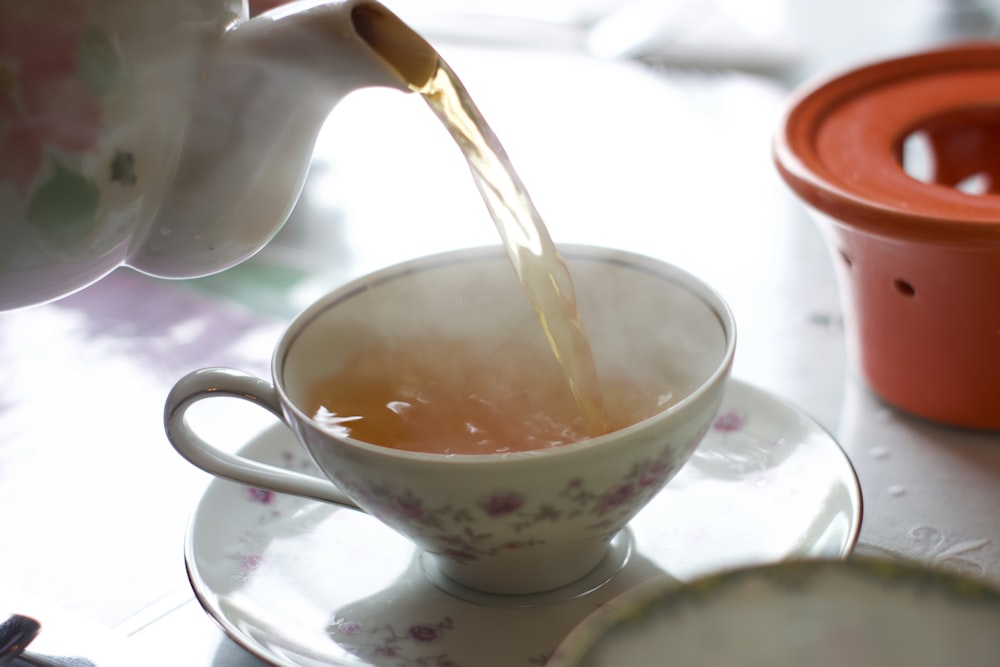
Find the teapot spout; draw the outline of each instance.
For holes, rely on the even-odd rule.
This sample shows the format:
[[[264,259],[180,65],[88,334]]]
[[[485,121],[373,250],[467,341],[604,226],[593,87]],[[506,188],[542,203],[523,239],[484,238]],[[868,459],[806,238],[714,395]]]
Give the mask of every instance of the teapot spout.
[[[366,87],[389,87],[403,91],[419,89],[437,66],[437,52],[386,8],[372,0],[328,0],[324,2],[295,2],[233,26],[206,55],[172,182],[167,185],[159,211],[131,248],[127,264],[142,272],[166,278],[198,277],[222,271],[252,256],[272,239],[289,215],[303,186],[318,133],[335,105],[349,92]]]
[[[400,19],[380,5],[370,2],[359,2],[351,10],[352,23],[357,33],[388,68],[395,73],[400,80],[404,81],[410,90],[419,91],[425,88],[434,76],[438,68],[439,57],[436,51],[421,37],[405,25]]]

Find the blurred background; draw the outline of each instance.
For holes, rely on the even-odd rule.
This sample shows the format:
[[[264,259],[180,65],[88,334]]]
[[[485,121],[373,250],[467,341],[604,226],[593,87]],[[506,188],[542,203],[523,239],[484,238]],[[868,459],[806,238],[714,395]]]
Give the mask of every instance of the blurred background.
[[[778,175],[771,158],[771,142],[791,95],[804,86],[866,62],[946,45],[997,38],[1000,0],[433,0],[384,0],[384,4],[422,34],[453,68],[499,138],[556,242],[604,245],[656,256],[702,277],[730,302],[741,328],[735,374],[792,398],[830,428],[841,420],[844,358],[840,305],[827,252],[820,235]],[[434,252],[499,242],[461,153],[419,96],[368,88],[351,94],[334,109],[319,137],[304,191],[283,230],[256,258],[223,273],[187,285],[285,321],[333,287],[372,270]],[[249,0],[252,15],[278,4],[277,0]]]
[[[711,265],[685,264],[693,257],[711,257],[695,246],[699,242],[722,245],[711,224],[695,228],[678,220],[695,214],[699,220],[723,219],[737,212],[787,210],[796,221],[801,215],[770,165],[770,141],[791,91],[808,82],[865,62],[942,45],[997,37],[1000,0],[496,0],[385,0],[385,4],[425,37],[452,66],[499,137],[557,242],[610,242],[594,228],[627,218],[631,224],[616,229],[616,245],[666,257],[729,288],[718,267],[733,264],[732,257],[712,257]],[[363,90],[338,105],[319,140],[305,192],[281,234],[252,262],[195,284],[203,289],[248,300],[255,309],[289,317],[331,286],[373,268],[436,251],[498,240],[457,149],[421,100],[389,91]],[[746,228],[746,238],[732,239],[732,247],[780,257],[779,242],[763,226]],[[248,0],[253,15],[282,4],[280,0]],[[434,234],[422,234],[416,220],[435,215]]]
[[[998,0],[696,0],[418,0],[386,0],[385,4],[434,43],[445,41],[478,45],[581,50],[600,57],[626,57],[669,66],[724,67],[760,72],[792,85],[822,70],[921,47],[970,39],[994,38],[997,33]],[[284,0],[249,0],[252,15],[283,4]]]

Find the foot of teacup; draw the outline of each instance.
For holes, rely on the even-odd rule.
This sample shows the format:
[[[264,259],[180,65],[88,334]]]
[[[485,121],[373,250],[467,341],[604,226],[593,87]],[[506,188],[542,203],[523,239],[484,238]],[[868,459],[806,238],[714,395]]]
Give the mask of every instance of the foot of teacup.
[[[438,588],[452,596],[478,605],[511,608],[536,607],[563,602],[583,596],[606,584],[625,567],[633,551],[633,537],[627,528],[615,535],[610,542],[595,549],[583,550],[578,546],[566,555],[561,568],[548,559],[543,564],[531,559],[511,561],[503,577],[497,570],[477,572],[483,579],[473,580],[452,561],[427,553],[421,554],[421,561],[426,577]],[[457,568],[466,577],[461,582],[453,573]],[[573,573],[573,579],[567,576],[568,571]]]

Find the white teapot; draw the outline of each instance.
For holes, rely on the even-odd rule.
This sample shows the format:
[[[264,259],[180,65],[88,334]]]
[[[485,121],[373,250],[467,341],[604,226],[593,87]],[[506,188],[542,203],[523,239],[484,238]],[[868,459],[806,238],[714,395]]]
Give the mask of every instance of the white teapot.
[[[123,265],[163,278],[189,278],[219,272],[253,255],[277,233],[298,198],[320,127],[338,101],[350,91],[366,86],[387,86],[405,90],[436,64],[436,52],[385,8],[372,0],[299,1],[248,20],[246,0],[1,0],[0,5],[0,312],[49,301],[83,288]]]

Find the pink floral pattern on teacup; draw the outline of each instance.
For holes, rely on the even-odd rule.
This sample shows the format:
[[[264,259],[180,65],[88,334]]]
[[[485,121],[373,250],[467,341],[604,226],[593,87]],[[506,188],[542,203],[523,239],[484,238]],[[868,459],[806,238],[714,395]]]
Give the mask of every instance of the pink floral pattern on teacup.
[[[411,617],[394,615],[390,606],[364,611],[353,603],[332,615],[324,630],[333,642],[369,666],[473,667],[457,657],[455,650],[479,630],[459,623],[461,619],[416,613]],[[558,490],[565,496],[566,504],[536,504],[519,492],[508,490],[486,492],[474,508],[466,508],[470,515],[479,515],[481,521],[516,518],[533,509],[528,521],[540,524],[573,514],[598,518],[621,509],[623,500],[657,493],[674,472],[674,459],[665,451],[651,460],[634,463],[625,475],[601,489],[590,488],[584,480],[576,477],[566,480]],[[248,528],[242,531],[227,551],[228,575],[234,582],[251,582],[267,569],[274,571],[290,567],[302,555],[296,551],[267,553],[275,534],[286,529],[288,517],[304,506],[313,506],[313,501],[244,485],[239,491],[241,500],[251,506]],[[294,449],[272,453],[277,463],[290,470],[311,473],[316,470],[310,458]],[[428,520],[438,516],[413,495],[403,493],[399,509]],[[480,554],[465,551],[464,535],[442,534],[443,541],[454,540],[452,555],[457,558],[477,558]],[[738,432],[746,421],[743,412],[733,412],[738,418],[729,419],[720,413],[727,428],[712,428],[717,432]],[[526,667],[547,664],[549,653],[526,655],[514,663]],[[525,548],[526,543],[511,540],[501,546],[505,549]],[[700,433],[689,443],[692,447],[703,439]],[[453,509],[448,515],[464,514]]]
[[[583,522],[584,530],[592,535],[612,535],[667,482],[687,459],[686,453],[692,450],[704,435],[700,434],[680,448],[666,447],[654,458],[634,461],[623,476],[597,485],[579,477],[572,477],[551,488],[545,498],[532,497],[517,489],[499,488],[485,491],[474,505],[457,505],[452,502],[432,503],[421,497],[411,489],[378,482],[344,478],[335,480],[340,487],[375,515],[413,536],[430,552],[461,562],[470,562],[544,544],[551,528],[565,522]]]

